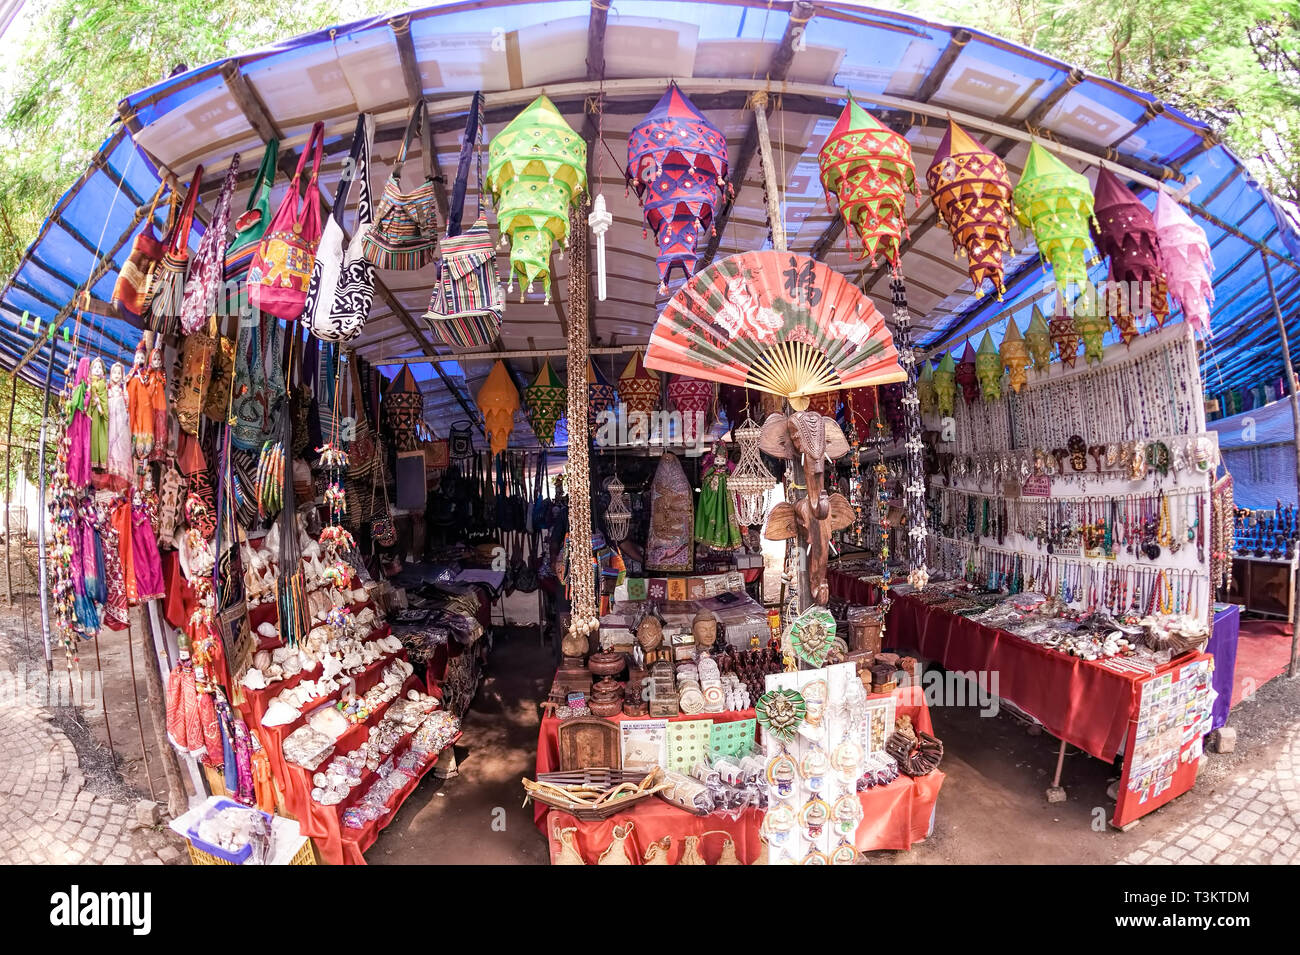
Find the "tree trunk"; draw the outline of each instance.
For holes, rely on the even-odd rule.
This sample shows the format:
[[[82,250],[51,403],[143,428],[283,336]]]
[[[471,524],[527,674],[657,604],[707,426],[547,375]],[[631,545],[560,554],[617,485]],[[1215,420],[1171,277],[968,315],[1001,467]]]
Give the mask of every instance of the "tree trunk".
[[[165,691],[161,676],[161,666],[158,653],[150,632],[150,624],[140,606],[130,608],[130,632],[133,639],[138,637],[143,653],[145,676],[148,688],[148,708],[153,729],[156,755],[164,770],[168,787],[168,812],[172,818],[178,817],[188,810],[188,793],[184,784],[176,753],[166,736]]]

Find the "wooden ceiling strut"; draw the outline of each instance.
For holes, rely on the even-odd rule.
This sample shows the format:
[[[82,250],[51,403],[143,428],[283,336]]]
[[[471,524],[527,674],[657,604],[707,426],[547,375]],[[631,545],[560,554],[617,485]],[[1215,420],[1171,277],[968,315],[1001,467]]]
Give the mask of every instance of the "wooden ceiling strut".
[[[751,118],[741,147],[729,165],[732,181],[733,194],[720,211],[713,222],[713,235],[697,263],[696,272],[702,271],[711,263],[719,248],[730,216],[745,181],[745,177],[758,149],[759,128],[756,120]],[[803,35],[807,24],[817,12],[814,4],[797,0],[792,5],[784,34],[770,61],[762,91],[774,85],[781,85],[786,79],[794,56],[796,44]],[[765,103],[764,109],[770,107],[772,103]]]

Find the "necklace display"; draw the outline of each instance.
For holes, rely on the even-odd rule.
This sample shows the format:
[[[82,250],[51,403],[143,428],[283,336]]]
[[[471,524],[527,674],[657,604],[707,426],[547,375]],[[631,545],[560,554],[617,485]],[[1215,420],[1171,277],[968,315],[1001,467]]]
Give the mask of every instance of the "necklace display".
[[[1211,580],[1222,580],[1227,565],[1221,520],[1210,531],[1205,522],[1226,513],[1230,543],[1232,515],[1215,502],[1209,485],[1218,462],[1217,437],[1206,432],[1195,342],[1185,329],[1170,327],[1130,350],[1112,345],[1099,366],[1047,375],[993,401],[957,402],[951,421],[951,463],[929,486],[928,511],[936,575],[964,579],[974,587],[1006,594],[1041,592],[1077,612],[1104,611],[1116,615],[1157,613],[1202,615],[1210,613]]]

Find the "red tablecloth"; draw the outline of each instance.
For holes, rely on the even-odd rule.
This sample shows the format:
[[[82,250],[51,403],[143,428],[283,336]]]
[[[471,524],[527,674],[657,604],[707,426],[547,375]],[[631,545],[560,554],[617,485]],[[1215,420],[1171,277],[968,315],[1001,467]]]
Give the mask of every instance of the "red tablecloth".
[[[636,823],[629,842],[639,863],[648,844],[669,835],[674,839],[669,861],[675,863],[682,850],[684,837],[722,829],[733,837],[741,861],[749,865],[760,850],[759,832],[764,813],[756,808],[744,811],[735,821],[724,815],[697,816],[652,797],[629,810],[601,821],[580,821],[570,814],[535,803],[535,822],[550,840],[552,859],[559,852],[554,833],[557,828],[577,827],[577,842],[585,860],[592,863],[611,840],[613,826],[629,820]],[[865,812],[856,840],[858,850],[905,849],[928,835],[944,774],[939,771],[915,779],[903,776],[888,785],[858,794]],[[894,690],[897,716],[909,715],[919,732],[934,732],[920,686]],[[559,769],[557,734],[559,719],[544,717],[539,732],[537,773]],[[717,722],[754,718],[754,710],[676,717],[672,720],[710,718]],[[704,839],[702,851],[707,861],[714,863],[721,848],[721,836]]]

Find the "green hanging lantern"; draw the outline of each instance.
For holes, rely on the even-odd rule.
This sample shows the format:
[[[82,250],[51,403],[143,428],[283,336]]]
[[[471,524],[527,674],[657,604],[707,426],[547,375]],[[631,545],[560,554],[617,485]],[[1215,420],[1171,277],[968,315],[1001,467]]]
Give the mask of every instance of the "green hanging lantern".
[[[1048,373],[1051,360],[1052,339],[1047,323],[1040,309],[1035,305],[1033,309],[1032,318],[1024,337],[1032,359],[1035,371],[1039,376]]]
[[[567,392],[564,384],[547,359],[537,375],[524,391],[525,410],[531,427],[540,444],[544,447],[553,447],[556,425],[567,408]]]
[[[1052,267],[1056,282],[1064,295],[1071,282],[1080,289],[1088,282],[1087,255],[1091,247],[1090,224],[1094,223],[1092,190],[1087,177],[1072,170],[1040,145],[1034,142],[1030,148],[1021,179],[1014,191],[1017,219],[1033,232],[1041,258]]]
[[[956,368],[950,351],[944,355],[933,374],[933,381],[938,411],[941,416],[949,416],[954,414],[956,386]]]
[[[929,414],[935,412],[937,407],[937,398],[934,381],[934,369],[929,359],[922,361],[922,367],[917,379],[916,386],[920,409],[923,414]]]
[[[975,356],[975,369],[983,400],[987,402],[998,400],[1001,396],[1001,380],[1003,365],[1001,357],[993,342],[990,333],[987,329]]]
[[[517,274],[522,293],[539,279],[550,303],[550,256],[553,242],[567,243],[570,203],[586,189],[586,142],[568,125],[549,98],[541,94],[490,142],[487,184],[494,197],[503,244],[508,236],[511,250],[511,290]]]
[[[1095,314],[1075,315],[1074,326],[1084,345],[1084,354],[1087,364],[1100,363],[1103,358],[1103,340],[1110,327],[1110,321],[1106,316]]]

